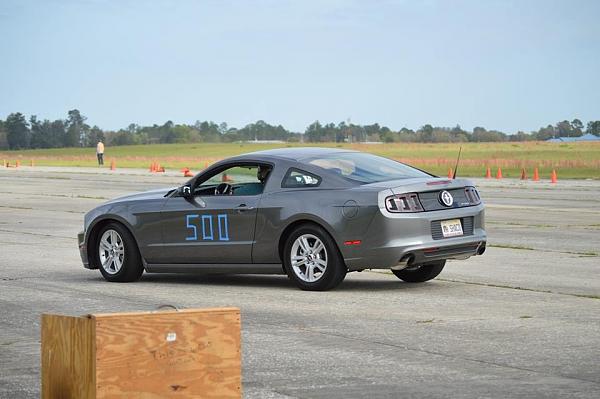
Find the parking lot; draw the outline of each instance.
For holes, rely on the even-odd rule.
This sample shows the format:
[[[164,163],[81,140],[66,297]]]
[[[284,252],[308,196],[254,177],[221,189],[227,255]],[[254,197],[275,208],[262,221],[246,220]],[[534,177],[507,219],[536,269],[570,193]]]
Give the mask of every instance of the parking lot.
[[[40,316],[43,312],[76,315],[101,312],[152,310],[163,303],[188,308],[238,306],[242,311],[243,386],[244,398],[297,398],[494,397],[600,397],[600,181],[521,182],[516,180],[476,180],[487,207],[488,251],[482,256],[463,261],[451,261],[437,279],[425,284],[406,284],[387,272],[350,273],[338,289],[328,292],[300,292],[285,276],[214,276],[146,275],[138,283],[114,284],[105,282],[98,271],[82,269],[75,236],[82,228],[84,213],[107,199],[130,192],[180,184],[186,180],[178,174],[152,174],[142,171],[23,167],[18,169],[0,168],[0,398],[32,398],[40,396]]]

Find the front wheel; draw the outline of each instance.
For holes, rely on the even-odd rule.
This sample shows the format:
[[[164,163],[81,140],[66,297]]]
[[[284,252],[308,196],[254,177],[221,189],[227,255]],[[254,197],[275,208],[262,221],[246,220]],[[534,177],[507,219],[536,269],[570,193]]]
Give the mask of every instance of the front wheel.
[[[298,227],[287,237],[283,253],[283,262],[288,277],[295,282],[298,287],[304,290],[322,291],[332,289],[341,283],[345,277],[347,270],[341,255],[335,243],[328,233],[320,227],[312,224],[306,224]]]
[[[435,262],[426,264],[418,266],[410,267],[400,270],[392,270],[393,274],[400,279],[406,282],[417,283],[424,282],[433,279],[439,275],[443,269],[445,265],[445,260]]]
[[[107,281],[116,282],[131,282],[139,279],[143,272],[143,268],[140,255],[134,238],[130,232],[123,225],[114,222],[108,224],[101,229],[97,237],[96,244],[97,258],[100,271],[103,276]]]

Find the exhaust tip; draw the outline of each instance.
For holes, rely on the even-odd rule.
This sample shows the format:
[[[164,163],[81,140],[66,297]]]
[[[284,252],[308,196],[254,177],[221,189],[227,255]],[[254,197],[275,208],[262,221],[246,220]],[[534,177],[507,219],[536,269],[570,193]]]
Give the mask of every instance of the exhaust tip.
[[[479,246],[477,250],[477,255],[482,255],[486,250],[486,243],[484,242],[482,242]]]
[[[402,264],[406,264],[408,267],[414,260],[414,255],[412,254],[406,254],[400,259],[400,263]]]
[[[399,263],[391,268],[393,270],[401,270],[405,268],[410,266],[414,259],[415,258],[413,254],[405,254],[399,261]]]

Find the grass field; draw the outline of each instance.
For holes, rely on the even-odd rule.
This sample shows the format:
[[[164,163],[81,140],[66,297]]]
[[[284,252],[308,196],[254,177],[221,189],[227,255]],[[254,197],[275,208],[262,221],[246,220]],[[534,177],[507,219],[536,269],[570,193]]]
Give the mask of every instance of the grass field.
[[[317,146],[344,148],[368,152],[399,160],[439,175],[447,175],[448,169],[454,167],[459,148],[462,144],[462,154],[458,175],[472,177],[484,175],[487,167],[491,168],[493,176],[500,166],[504,177],[519,178],[521,173],[521,168],[525,168],[530,178],[534,168],[538,166],[541,179],[548,179],[553,168],[557,170],[559,178],[585,178],[600,179],[600,143],[587,142],[581,143],[563,143],[527,142],[525,143],[493,143],[433,144],[411,143],[377,144],[351,144],[321,143]],[[210,164],[226,157],[253,151],[283,147],[306,146],[306,144],[201,143],[167,144],[107,147],[105,155],[105,168],[114,160],[118,168],[125,167],[148,168],[151,162],[158,162],[168,170],[188,167],[195,173]],[[12,165],[18,160],[24,165],[29,165],[32,159],[35,165],[56,166],[96,166],[95,148],[62,148],[53,149],[0,152],[0,157]]]

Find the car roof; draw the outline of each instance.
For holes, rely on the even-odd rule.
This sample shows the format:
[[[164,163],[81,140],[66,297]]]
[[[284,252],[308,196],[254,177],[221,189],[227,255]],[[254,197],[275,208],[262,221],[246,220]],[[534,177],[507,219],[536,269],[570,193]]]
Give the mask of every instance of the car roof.
[[[353,152],[357,152],[352,150],[331,148],[315,147],[291,147],[287,148],[281,148],[252,152],[243,155],[248,157],[261,156],[284,158],[295,160],[299,160],[319,156],[323,156],[336,153]]]
[[[190,183],[204,173],[208,173],[216,168],[222,167],[233,162],[262,162],[283,163],[290,167],[297,163],[304,164],[303,168],[309,172],[316,173],[320,175],[327,175],[330,183],[335,183],[341,187],[351,187],[359,184],[354,182],[328,170],[317,166],[308,164],[304,161],[308,158],[344,153],[357,153],[358,151],[334,148],[312,147],[288,147],[268,150],[257,151],[238,155],[220,161],[209,167],[206,171],[199,174],[190,180]]]

